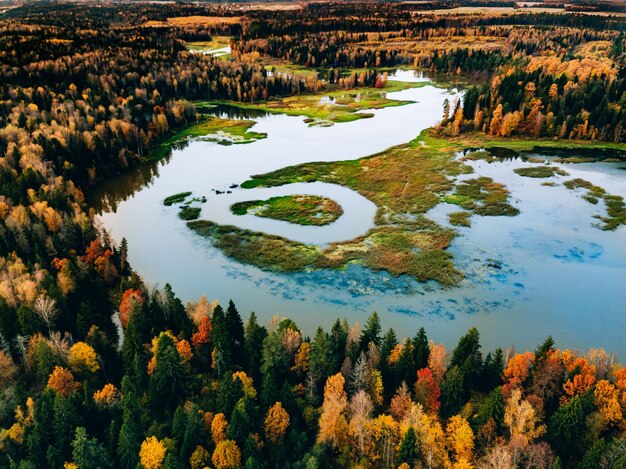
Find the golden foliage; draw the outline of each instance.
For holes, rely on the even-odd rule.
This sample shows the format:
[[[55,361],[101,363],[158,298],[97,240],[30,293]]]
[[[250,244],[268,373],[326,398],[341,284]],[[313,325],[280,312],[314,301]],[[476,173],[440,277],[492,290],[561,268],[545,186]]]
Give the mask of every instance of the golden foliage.
[[[256,397],[257,393],[254,387],[253,379],[247,375],[244,371],[237,371],[232,374],[233,380],[239,379],[241,381],[243,390],[246,395],[252,398]]]
[[[608,426],[619,424],[622,421],[623,417],[622,411],[619,400],[619,393],[616,387],[607,381],[605,380],[601,380],[596,385],[594,392],[594,396],[596,404],[601,415],[606,422]]]
[[[459,415],[455,415],[449,419],[446,429],[446,436],[449,449],[455,456],[456,461],[458,462],[463,460],[468,461],[472,459],[474,446],[474,434],[467,420]]]
[[[68,362],[72,370],[76,372],[82,372],[84,371],[95,372],[99,370],[100,366],[97,359],[97,355],[95,351],[91,346],[84,342],[78,342],[72,346],[69,351]]]
[[[76,382],[71,372],[65,368],[58,366],[56,366],[50,375],[47,384],[48,388],[66,397],[70,395],[81,387],[80,383]]]
[[[234,440],[224,440],[217,443],[217,444],[212,456],[212,461],[216,469],[230,469],[236,467],[240,467],[241,463],[241,452]]]
[[[317,439],[318,443],[330,443],[336,447],[343,443],[347,434],[348,424],[345,416],[345,412],[347,407],[347,396],[344,388],[345,380],[341,372],[329,377],[325,385],[324,392],[324,399],[322,407],[322,413],[319,420],[319,433]]]
[[[545,425],[539,423],[539,419],[533,406],[526,400],[522,399],[522,394],[520,389],[514,389],[505,406],[504,423],[509,429],[511,439],[522,445],[529,444],[544,433],[546,429]]]
[[[152,435],[142,442],[139,454],[141,464],[146,469],[158,469],[162,468],[164,459],[165,459],[166,449],[165,445]]]
[[[211,425],[211,434],[214,442],[217,444],[225,440],[226,438],[226,433],[228,426],[228,421],[223,413],[217,413],[213,419]]]
[[[284,436],[289,425],[290,421],[289,415],[280,402],[276,402],[268,411],[264,423],[265,434],[270,441],[276,444],[280,442]]]
[[[93,394],[93,398],[95,402],[98,406],[106,406],[110,407],[114,406],[118,404],[121,398],[121,394],[119,390],[112,384],[108,382],[101,390],[97,391]]]
[[[191,469],[202,469],[209,466],[210,462],[210,455],[208,451],[204,448],[198,444],[190,457],[189,463]]]

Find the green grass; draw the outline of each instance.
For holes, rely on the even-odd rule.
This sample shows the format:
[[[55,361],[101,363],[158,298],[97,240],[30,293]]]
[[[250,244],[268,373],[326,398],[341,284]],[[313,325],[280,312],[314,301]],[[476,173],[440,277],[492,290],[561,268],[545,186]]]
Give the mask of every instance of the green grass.
[[[252,214],[256,216],[286,221],[292,223],[302,225],[311,225],[320,226],[330,224],[343,214],[343,209],[337,203],[330,199],[322,197],[309,195],[291,195],[285,196],[273,197],[267,200],[259,200],[234,203],[231,207],[232,212],[237,215]]]
[[[187,221],[191,220],[195,220],[198,218],[201,211],[201,208],[197,207],[189,207],[188,206],[181,208],[181,209],[178,215],[182,220],[186,220]]]
[[[453,212],[448,215],[449,221],[451,225],[456,226],[471,227],[471,213],[467,211],[460,211],[458,212]]]
[[[459,205],[465,210],[450,214],[450,223],[457,226],[469,226],[471,216],[516,216],[520,211],[509,203],[509,193],[506,187],[487,177],[481,177],[455,182],[453,177],[473,172],[471,167],[456,159],[456,155],[464,149],[497,147],[518,150],[531,150],[538,145],[545,147],[554,142],[537,140],[507,140],[470,134],[455,138],[441,138],[429,129],[410,142],[358,160],[306,163],[255,176],[242,184],[241,188],[274,187],[297,182],[324,182],[343,185],[356,191],[377,205],[375,226],[361,237],[320,247],[303,244],[283,238],[232,227],[222,227],[205,221],[191,221],[189,227],[209,239],[228,256],[267,270],[289,272],[311,269],[341,269],[352,263],[396,275],[408,275],[420,281],[434,280],[445,286],[456,285],[464,278],[447,249],[456,235],[454,230],[445,228],[426,218],[424,214],[443,200]],[[604,224],[609,229],[626,219],[623,201],[617,198],[607,200],[608,221]],[[241,213],[247,213],[251,206],[234,207]],[[574,188],[586,182],[568,182]],[[298,215],[292,213],[283,217],[292,220]],[[563,147],[562,142],[556,142],[556,146]],[[596,188],[591,196],[599,194]]]
[[[201,139],[207,141],[213,141],[225,145],[250,143],[262,139],[267,138],[267,134],[256,132],[249,130],[257,123],[249,120],[240,120],[222,119],[211,116],[205,116],[197,123],[179,130],[155,147],[150,154],[150,157],[157,160],[167,155],[173,146],[181,142],[191,139]]]
[[[524,177],[535,178],[547,178],[552,177],[556,174],[564,176],[568,176],[568,173],[557,167],[542,165],[544,166],[537,166],[521,168],[514,169],[514,172],[519,175]]]
[[[331,125],[335,123],[351,122],[360,119],[373,117],[373,113],[359,112],[368,109],[378,109],[405,105],[413,102],[411,101],[391,100],[386,97],[386,93],[421,86],[421,83],[403,83],[390,81],[385,88],[362,88],[351,90],[340,90],[325,92],[318,94],[307,94],[287,97],[277,100],[264,101],[255,104],[226,102],[203,102],[203,104],[227,104],[247,110],[257,110],[266,112],[306,117],[308,125]],[[335,99],[332,103],[322,102],[323,97]]]
[[[564,186],[571,190],[583,189],[587,192],[581,197],[585,200],[594,205],[598,204],[600,199],[604,200],[607,212],[607,216],[602,216],[598,215],[595,217],[602,222],[601,229],[607,231],[612,231],[623,225],[626,225],[626,205],[622,196],[608,194],[605,189],[580,178],[576,178],[565,182]]]
[[[183,192],[175,194],[169,196],[164,199],[163,204],[166,206],[171,206],[171,205],[184,202],[185,199],[193,193],[191,192]]]

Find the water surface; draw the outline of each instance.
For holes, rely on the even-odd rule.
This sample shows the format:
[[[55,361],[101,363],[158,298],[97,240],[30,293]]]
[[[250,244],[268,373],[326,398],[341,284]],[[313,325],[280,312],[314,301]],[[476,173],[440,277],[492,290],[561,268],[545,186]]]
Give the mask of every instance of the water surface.
[[[235,187],[253,175],[305,162],[356,159],[408,141],[440,120],[444,99],[452,101],[458,92],[428,86],[387,94],[391,99],[412,100],[414,104],[371,111],[375,117],[327,127],[309,127],[300,116],[266,115],[255,117],[254,131],[268,133],[268,138],[251,144],[226,146],[199,140],[174,150],[169,158],[133,171],[105,184],[97,196],[101,222],[115,240],[128,239],[130,264],[151,285],[171,284],[182,300],[197,300],[202,294],[225,303],[232,297],[245,317],[253,309],[264,321],[276,314],[291,316],[308,335],[319,325],[327,327],[339,316],[362,323],[374,309],[380,313],[385,327],[395,327],[399,336],[412,335],[422,325],[433,339],[451,347],[470,326],[479,327],[485,349],[513,345],[521,349],[533,348],[551,333],[560,347],[579,348],[603,346],[626,357],[624,292],[626,288],[626,228],[609,233],[596,228],[594,214],[603,214],[603,204],[591,205],[561,183],[577,176],[603,187],[611,194],[626,196],[625,163],[560,164],[571,176],[550,178],[557,187],[542,186],[545,180],[520,177],[512,169],[533,165],[519,158],[489,164],[485,161],[471,162],[477,175],[486,175],[509,186],[513,204],[522,211],[518,217],[472,217],[472,228],[461,228],[450,249],[467,278],[459,288],[443,290],[435,283],[421,284],[407,277],[396,278],[353,265],[342,271],[313,271],[290,275],[272,274],[227,258],[208,241],[192,233],[177,216],[178,208],[162,206],[165,196],[184,191],[207,197],[200,218],[288,237],[301,242],[323,244],[357,237],[372,226],[376,206],[356,192],[331,183],[291,184],[277,188],[246,190]],[[329,197],[340,203],[346,213],[334,223],[323,227],[303,227],[276,220],[230,214],[229,205],[239,201],[302,193]],[[448,213],[459,208],[442,203],[427,215],[445,226]]]

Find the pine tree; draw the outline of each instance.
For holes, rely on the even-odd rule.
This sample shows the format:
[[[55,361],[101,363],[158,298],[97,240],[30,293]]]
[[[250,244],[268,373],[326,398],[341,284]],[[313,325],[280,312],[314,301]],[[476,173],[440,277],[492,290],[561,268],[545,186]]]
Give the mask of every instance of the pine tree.
[[[248,321],[246,324],[244,338],[244,345],[245,371],[251,376],[255,382],[261,382],[261,375],[260,371],[262,359],[262,345],[264,340],[267,336],[267,330],[258,324],[256,316],[254,312],[252,312]]]
[[[398,455],[398,464],[406,463],[412,468],[418,456],[417,451],[417,440],[415,432],[413,428],[409,427],[404,436],[401,443]]]
[[[428,361],[430,354],[430,349],[427,336],[424,328],[422,326],[412,341],[413,349],[413,358],[416,369],[422,369],[428,367]]]
[[[378,347],[380,346],[381,342],[381,335],[382,329],[379,317],[376,311],[369,316],[369,317],[365,323],[360,339],[360,350],[366,351],[369,343],[372,342]]]
[[[94,438],[89,438],[84,427],[78,427],[75,432],[75,436],[72,442],[72,458],[77,467],[83,469],[104,469],[112,467],[108,453],[100,443]]]
[[[143,437],[143,433],[141,425],[141,408],[136,396],[136,393],[128,376],[125,376],[122,382],[123,402],[123,421],[118,438],[117,453],[121,466],[126,469],[135,469],[139,461],[138,456]]]
[[[178,404],[184,400],[187,394],[188,382],[189,380],[188,373],[183,363],[172,338],[167,334],[162,334],[158,341],[156,356],[156,366],[150,381],[150,394],[151,402],[154,408],[161,412],[173,409]]]

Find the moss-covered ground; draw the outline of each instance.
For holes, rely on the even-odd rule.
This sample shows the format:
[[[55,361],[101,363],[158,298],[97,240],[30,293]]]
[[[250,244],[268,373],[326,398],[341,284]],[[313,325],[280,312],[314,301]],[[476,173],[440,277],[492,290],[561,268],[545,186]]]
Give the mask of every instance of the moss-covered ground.
[[[343,214],[343,210],[340,205],[331,199],[312,195],[290,195],[275,197],[265,200],[248,201],[235,203],[231,207],[232,212],[237,215],[252,214],[256,216],[280,220],[301,225],[309,225],[320,226],[330,224]]]

